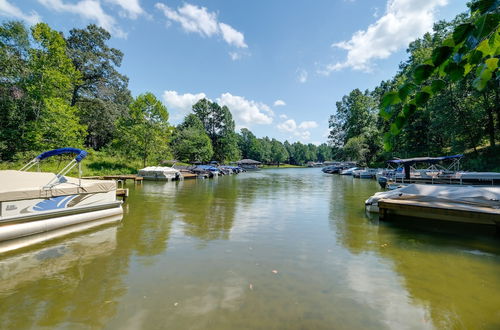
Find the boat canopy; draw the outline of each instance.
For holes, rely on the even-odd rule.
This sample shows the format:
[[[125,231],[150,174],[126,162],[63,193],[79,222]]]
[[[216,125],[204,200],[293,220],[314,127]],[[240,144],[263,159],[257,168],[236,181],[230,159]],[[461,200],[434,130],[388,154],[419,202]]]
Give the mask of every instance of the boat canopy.
[[[80,162],[86,157],[88,153],[84,150],[79,149],[75,148],[71,148],[67,147],[68,148],[61,148],[48,151],[42,153],[37,156],[36,159],[41,160],[54,156],[67,153],[76,154],[75,160],[76,162]]]
[[[41,199],[69,195],[107,192],[116,190],[116,185],[115,181],[79,179],[70,177],[57,177],[56,174],[45,172],[30,172],[11,170],[2,170],[0,173],[0,202],[9,201],[31,199]],[[48,188],[47,184],[56,178],[58,182]]]
[[[421,157],[405,159],[399,159],[389,160],[388,163],[391,163],[407,165],[412,165],[418,163],[426,163],[433,164],[438,163],[445,160],[452,159],[459,159],[463,157],[462,153],[457,155],[448,156],[436,157]]]

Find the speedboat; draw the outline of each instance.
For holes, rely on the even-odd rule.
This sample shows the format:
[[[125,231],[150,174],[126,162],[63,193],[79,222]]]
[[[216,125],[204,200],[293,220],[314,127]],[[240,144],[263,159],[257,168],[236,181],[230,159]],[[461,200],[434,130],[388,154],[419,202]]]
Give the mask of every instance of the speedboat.
[[[64,233],[71,232],[71,228],[86,223],[85,229],[91,228],[91,221],[97,226],[105,223],[120,221],[123,212],[121,202],[116,197],[116,181],[90,180],[81,178],[81,162],[87,155],[86,151],[73,148],[62,148],[45,152],[40,154],[19,170],[0,170],[0,242],[22,238],[24,243],[12,246],[22,247],[29,244],[28,236],[59,230],[65,228]],[[36,165],[39,169],[40,161],[50,157],[69,153],[77,156],[57,174],[45,172],[30,172],[29,169]],[[77,165],[79,177],[75,178],[65,176]],[[40,242],[36,238],[33,243]]]

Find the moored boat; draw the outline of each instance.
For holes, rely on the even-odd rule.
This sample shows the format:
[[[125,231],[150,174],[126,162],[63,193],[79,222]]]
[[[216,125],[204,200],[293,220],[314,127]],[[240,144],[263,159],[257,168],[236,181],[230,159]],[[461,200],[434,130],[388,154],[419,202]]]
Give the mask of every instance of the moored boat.
[[[146,180],[163,181],[169,181],[182,179],[182,175],[179,170],[172,167],[149,166],[138,171],[138,175],[142,177]]]
[[[500,187],[481,186],[433,185],[412,184],[390,191],[380,192],[367,199],[365,203],[366,211],[374,213],[380,213],[383,218],[393,215],[407,216],[437,220],[445,220],[461,222],[468,222],[478,224],[498,225],[500,220]]]
[[[107,218],[111,223],[122,219],[115,216],[123,214],[121,202],[116,199],[116,181],[95,180],[67,177],[67,173],[76,166],[81,170],[80,164],[87,154],[84,150],[72,148],[62,148],[42,153],[19,170],[4,170],[0,172],[0,241],[10,240],[81,224],[95,222],[96,226],[105,223]],[[39,165],[41,160],[54,156],[68,153],[77,154],[75,158],[57,174],[45,172],[29,172],[28,170],[35,165]]]
[[[356,171],[360,169],[357,167],[352,167],[347,169],[346,169],[339,172],[340,175],[353,175],[354,171]]]

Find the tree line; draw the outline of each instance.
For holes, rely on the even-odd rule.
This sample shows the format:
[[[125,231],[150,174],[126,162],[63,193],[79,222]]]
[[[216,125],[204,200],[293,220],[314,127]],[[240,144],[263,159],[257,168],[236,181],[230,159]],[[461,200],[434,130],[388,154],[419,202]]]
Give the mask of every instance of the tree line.
[[[495,154],[495,146],[500,136],[500,75],[498,69],[500,50],[500,39],[498,1],[480,0],[469,3],[470,12],[460,14],[450,21],[439,21],[434,26],[433,31],[410,43],[407,51],[409,59],[399,64],[399,69],[393,78],[382,82],[372,90],[362,91],[356,88],[336,103],[336,111],[329,119],[330,134],[329,142],[333,149],[334,158],[341,159],[358,160],[366,164],[380,164],[392,157],[412,157],[469,152],[476,153],[486,145]]]
[[[151,93],[147,92],[133,98],[128,87],[128,78],[119,72],[124,53],[107,45],[111,35],[104,29],[95,25],[89,25],[83,29],[72,29],[67,36],[53,29],[45,23],[39,23],[29,28],[19,21],[8,21],[0,25],[0,161],[24,160],[37,152],[66,146],[81,147],[132,160],[141,160],[143,164],[157,164],[164,160],[175,158],[185,163],[206,162],[213,160],[225,163],[243,158],[249,158],[266,163],[286,163],[302,165],[309,161],[322,161],[331,159],[331,148],[325,144],[320,145],[282,142],[267,137],[257,138],[249,129],[242,129],[240,133],[235,133],[235,125],[230,109],[205,99],[200,100],[193,106],[192,110],[177,127],[170,125],[168,109]]]

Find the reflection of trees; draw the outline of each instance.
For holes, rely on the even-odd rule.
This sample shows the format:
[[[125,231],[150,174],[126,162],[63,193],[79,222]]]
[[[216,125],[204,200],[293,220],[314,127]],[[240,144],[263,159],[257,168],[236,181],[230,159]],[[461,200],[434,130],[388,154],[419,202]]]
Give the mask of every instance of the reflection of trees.
[[[401,284],[406,291],[412,304],[426,307],[432,320],[427,321],[439,328],[498,328],[500,323],[493,323],[500,305],[500,296],[491,293],[500,291],[500,249],[497,241],[478,240],[468,234],[460,236],[429,232],[429,225],[411,226],[406,222],[373,224],[365,217],[363,207],[364,198],[371,195],[373,188],[359,180],[338,177],[332,181],[329,213],[331,230],[335,232],[338,242],[352,253],[367,258],[372,256],[380,261],[388,260],[394,273],[401,277]],[[431,226],[437,227],[438,223]]]
[[[204,240],[227,239],[230,231],[233,225],[236,210],[238,194],[238,183],[237,178],[232,176],[217,179],[194,182],[190,181],[180,183],[179,188],[173,200],[175,204],[175,210],[185,224],[184,230],[186,235],[197,237]]]
[[[431,234],[419,235],[417,231],[409,235],[407,231],[390,228],[385,228],[385,232],[391,230],[398,245],[390,248],[379,247],[379,254],[385,258],[389,258],[393,261],[395,270],[398,274],[404,277],[405,286],[415,301],[423,302],[428,306],[433,323],[439,328],[459,328],[468,329],[479,328],[490,329],[499,328],[500,322],[498,311],[500,304],[500,296],[494,293],[500,292],[500,249],[497,241],[462,237],[457,238],[440,234]],[[489,252],[480,251],[489,250]]]
[[[113,257],[116,247],[116,227],[94,230],[89,233],[76,235],[47,244],[42,248],[28,249],[0,260],[4,271],[9,268],[9,274],[4,274],[3,279],[0,283],[0,299],[1,303],[0,314],[0,329],[21,329],[37,327],[52,327],[71,319],[73,322],[103,326],[106,320],[115,314],[115,304],[106,302],[112,302],[125,291],[120,276],[123,265],[123,259]]]
[[[364,201],[376,191],[376,187],[371,180],[357,179],[341,176],[333,176],[330,192],[330,208],[329,215],[330,227],[336,234],[337,240],[344,246],[352,252],[358,254],[368,249],[368,242],[377,240],[378,227],[369,222],[365,215]]]
[[[103,328],[116,313],[119,299],[127,290],[122,277],[127,273],[132,255],[152,256],[166,251],[172,219],[170,191],[159,191],[149,192],[147,182],[144,187],[138,187],[138,191],[131,190],[131,194],[128,200],[129,211],[122,223],[114,226],[103,227],[82,233],[78,233],[34,247],[0,257],[0,329],[21,329],[43,327],[76,327]],[[30,269],[19,269],[21,264]],[[10,269],[10,274],[6,275],[5,269]]]

